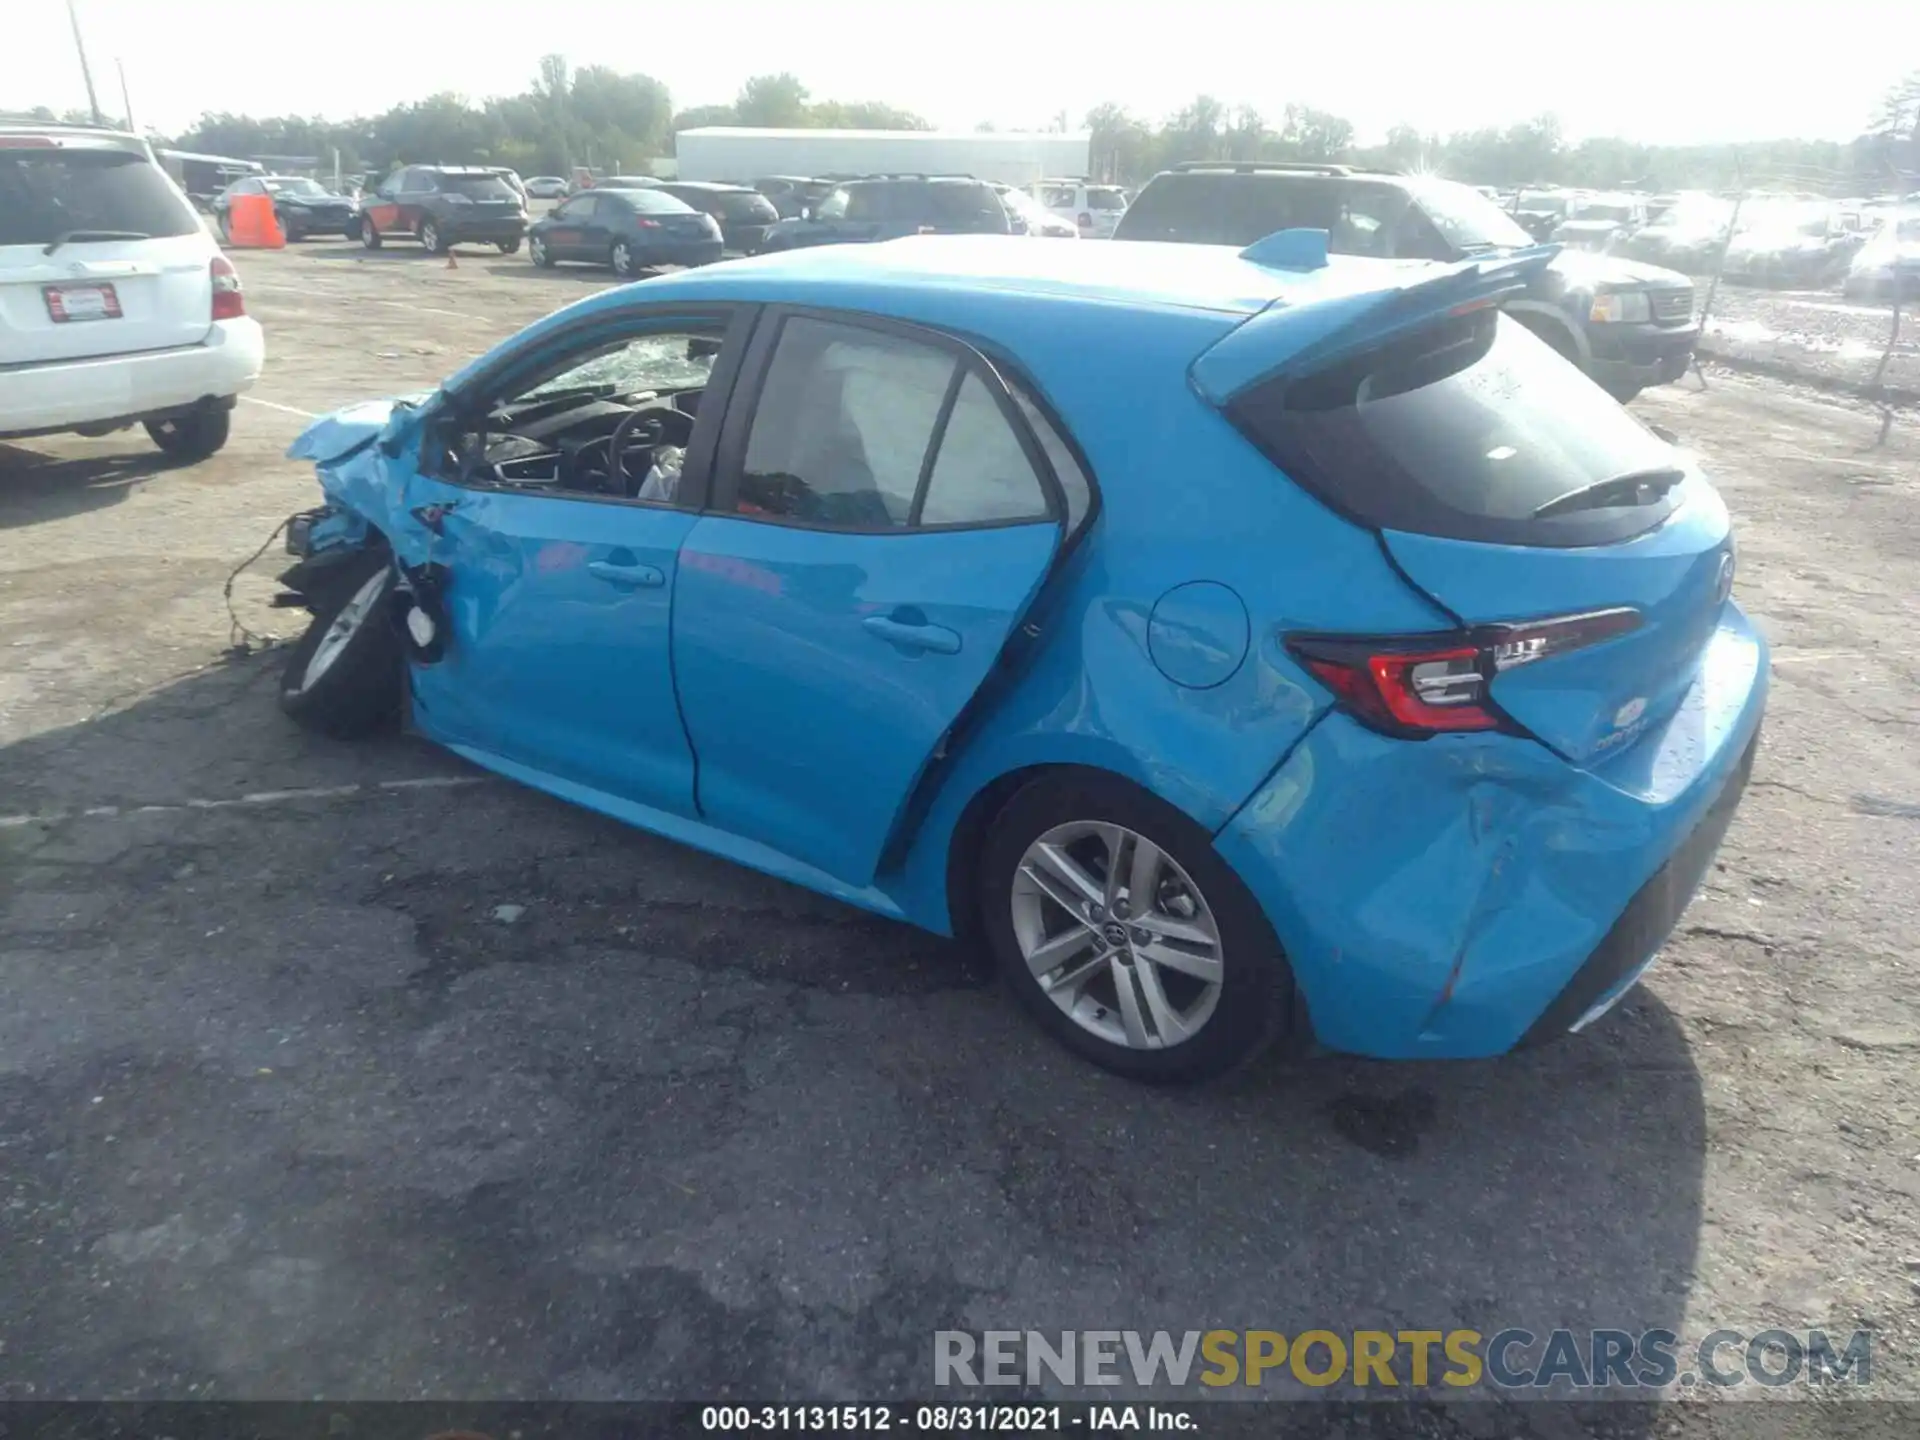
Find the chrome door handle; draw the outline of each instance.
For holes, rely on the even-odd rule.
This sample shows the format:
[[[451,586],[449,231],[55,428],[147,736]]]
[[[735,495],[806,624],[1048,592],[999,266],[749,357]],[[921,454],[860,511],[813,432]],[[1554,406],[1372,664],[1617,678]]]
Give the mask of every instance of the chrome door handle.
[[[863,621],[864,628],[880,638],[898,646],[934,653],[950,655],[960,653],[962,637],[952,629],[926,623],[910,623],[887,616],[870,616]]]
[[[586,566],[588,573],[598,579],[620,586],[631,588],[658,588],[665,584],[665,573],[655,566],[639,564],[618,564],[607,561],[591,561]]]

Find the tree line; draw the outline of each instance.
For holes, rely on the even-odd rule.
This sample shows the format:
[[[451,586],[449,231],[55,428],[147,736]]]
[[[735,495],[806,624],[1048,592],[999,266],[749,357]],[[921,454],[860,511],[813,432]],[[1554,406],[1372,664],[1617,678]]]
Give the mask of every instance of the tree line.
[[[1887,91],[1860,137],[1848,142],[1783,139],[1735,145],[1647,145],[1608,137],[1568,141],[1552,114],[1502,127],[1440,135],[1400,124],[1379,145],[1359,146],[1349,120],[1311,106],[1288,104],[1274,117],[1203,94],[1163,122],[1148,121],[1115,104],[1101,104],[1084,117],[1095,178],[1136,184],[1162,168],[1185,161],[1341,162],[1404,172],[1425,172],[1488,185],[1564,184],[1590,188],[1637,186],[1652,189],[1762,187],[1836,194],[1871,194],[1920,184],[1920,70]],[[618,171],[670,153],[677,130],[716,125],[781,128],[932,129],[923,117],[884,103],[815,100],[796,76],[786,73],[749,78],[732,103],[674,111],[665,82],[596,65],[572,68],[562,56],[549,55],[526,92],[476,103],[449,92],[394,107],[379,115],[342,121],[209,113],[170,142],[178,148],[232,156],[312,157],[327,167],[337,150],[342,170],[380,172],[397,163],[428,161],[509,165],[524,174],[567,173],[577,164]],[[1057,131],[1070,128],[1064,112],[1052,122]],[[61,118],[41,108],[31,118]]]

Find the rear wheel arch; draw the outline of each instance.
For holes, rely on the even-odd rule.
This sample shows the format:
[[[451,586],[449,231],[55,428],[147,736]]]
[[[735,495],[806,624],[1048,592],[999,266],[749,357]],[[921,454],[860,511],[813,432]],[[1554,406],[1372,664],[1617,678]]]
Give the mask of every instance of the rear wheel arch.
[[[966,802],[949,838],[946,860],[946,897],[949,919],[955,939],[966,944],[982,943],[978,898],[979,868],[984,842],[993,824],[1013,796],[1028,785],[1047,776],[1067,771],[1084,770],[1091,775],[1111,773],[1086,767],[1054,763],[1039,763],[1007,772],[983,784]]]
[[[1069,763],[1031,767],[1002,777],[969,802],[968,848],[956,842],[950,855],[959,905],[972,908],[974,933],[994,957],[1003,981],[1055,1038],[1097,1064],[1143,1081],[1176,1081],[1212,1078],[1238,1068],[1278,1041],[1290,1052],[1313,1033],[1285,948],[1252,889],[1214,845],[1210,829],[1139,781],[1108,769]],[[1059,998],[1036,980],[1021,932],[1019,881],[1035,838],[1089,821],[1159,850],[1156,874],[1172,872],[1211,930],[1224,967],[1213,981],[1219,1000],[1185,1017],[1203,1027],[1169,1046],[1161,1023],[1153,1025],[1163,1040],[1131,1039],[1124,1044],[1089,1033],[1087,1020],[1069,1018]],[[1096,1028],[1113,1014],[1114,997],[1092,994]],[[1158,1001],[1161,1011],[1186,1004],[1169,987]],[[1156,970],[1166,959],[1125,961],[1133,969]],[[1156,922],[1142,909],[1136,924],[1151,932]],[[1075,997],[1071,1006],[1076,1017],[1085,1006]],[[1126,910],[1113,915],[1135,925]],[[1144,940],[1138,927],[1131,943]]]

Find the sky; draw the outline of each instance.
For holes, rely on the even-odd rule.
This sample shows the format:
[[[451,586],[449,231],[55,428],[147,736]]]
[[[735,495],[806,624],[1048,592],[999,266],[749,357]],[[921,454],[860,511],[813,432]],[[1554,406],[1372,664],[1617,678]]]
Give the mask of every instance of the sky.
[[[1746,0],[1533,0],[1106,0],[963,0],[719,0],[670,6],[607,0],[496,4],[462,0],[75,0],[103,110],[118,113],[118,59],[140,125],[178,133],[205,110],[347,118],[448,89],[477,99],[526,89],[541,53],[657,76],[670,87],[676,108],[731,100],[745,77],[789,69],[820,99],[885,101],[915,111],[942,128],[1044,128],[1061,109],[1078,119],[1106,100],[1158,121],[1202,93],[1257,108],[1275,124],[1289,101],[1328,110],[1353,121],[1364,144],[1402,121],[1441,134],[1557,113],[1568,136],[1612,135],[1645,142],[1700,143],[1783,137],[1848,139],[1860,132],[1884,89],[1920,61],[1920,5],[1911,0],[1824,0],[1817,6]],[[6,0],[6,44],[0,48],[0,108],[86,104],[64,0]]]

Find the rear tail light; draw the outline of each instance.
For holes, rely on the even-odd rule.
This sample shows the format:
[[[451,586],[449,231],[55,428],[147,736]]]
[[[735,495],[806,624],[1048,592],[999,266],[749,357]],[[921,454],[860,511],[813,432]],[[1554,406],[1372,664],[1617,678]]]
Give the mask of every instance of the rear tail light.
[[[1497,730],[1524,733],[1491,699],[1491,684],[1502,672],[1629,633],[1642,623],[1638,610],[1619,608],[1516,624],[1484,626],[1462,631],[1381,637],[1289,635],[1286,646],[1351,715],[1379,732],[1403,738],[1422,738],[1435,734]]]
[[[215,321],[239,318],[246,315],[241,282],[233,264],[224,255],[216,255],[209,263],[212,292],[211,319]]]
[[[656,229],[660,228],[660,222],[655,220],[643,217],[635,217],[635,222],[638,228],[647,229]]]

